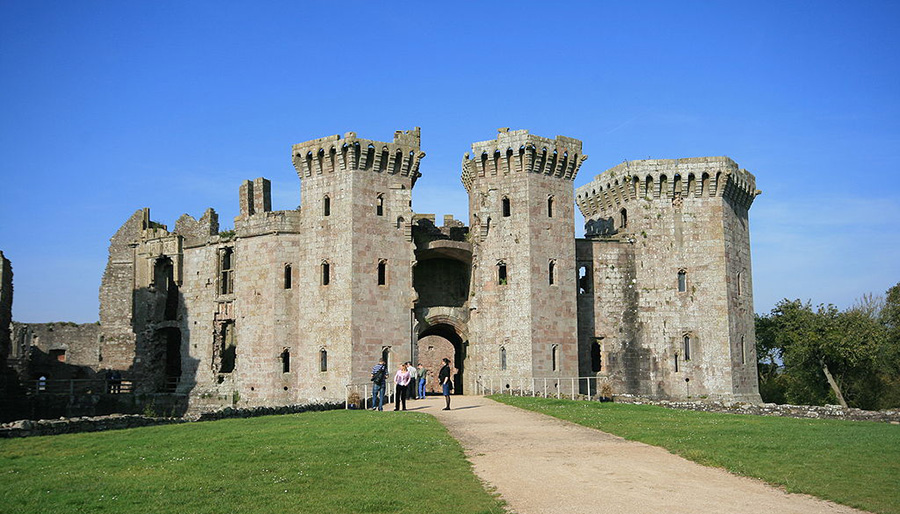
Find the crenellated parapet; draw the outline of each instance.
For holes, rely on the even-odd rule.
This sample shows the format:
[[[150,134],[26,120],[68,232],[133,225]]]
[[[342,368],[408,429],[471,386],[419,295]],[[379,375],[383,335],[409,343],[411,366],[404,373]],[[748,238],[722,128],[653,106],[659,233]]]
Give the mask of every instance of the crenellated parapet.
[[[477,142],[472,144],[472,154],[466,153],[463,158],[461,179],[467,191],[471,192],[472,183],[479,177],[518,173],[533,173],[558,177],[568,180],[574,180],[583,161],[588,157],[582,154],[582,144],[580,140],[559,135],[554,139],[545,138],[531,134],[526,130],[511,131],[507,128],[501,128],[496,140]]]
[[[667,199],[676,204],[691,198],[712,197],[722,197],[745,209],[749,209],[755,197],[761,193],[756,187],[754,175],[739,167],[733,160],[727,157],[702,157],[698,158],[627,161],[597,175],[593,181],[576,189],[576,202],[585,218],[589,219],[603,213],[608,213],[620,205],[639,199]]]
[[[348,132],[342,138],[339,134],[292,145],[292,161],[300,178],[331,174],[341,171],[369,170],[381,173],[410,177],[414,182],[420,176],[419,169],[420,161],[426,154],[420,150],[420,127],[407,131],[396,131],[392,143],[358,138],[355,132]]]

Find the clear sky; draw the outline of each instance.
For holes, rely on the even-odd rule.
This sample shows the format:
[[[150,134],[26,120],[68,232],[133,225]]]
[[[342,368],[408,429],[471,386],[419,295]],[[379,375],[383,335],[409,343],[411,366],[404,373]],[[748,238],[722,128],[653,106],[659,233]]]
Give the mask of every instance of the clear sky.
[[[98,289],[106,262],[108,239],[135,210],[150,206],[152,218],[171,227],[182,212],[199,217],[208,206],[217,209],[223,230],[234,226],[240,181],[264,175],[272,181],[274,209],[291,209],[300,204],[299,181],[289,159],[291,144],[353,130],[366,139],[390,140],[394,130],[422,126],[423,174],[414,191],[414,211],[468,219],[466,194],[459,180],[461,158],[473,142],[496,138],[497,127],[524,128],[546,137],[564,135],[581,139],[588,158],[574,184],[579,186],[623,160],[727,155],[756,175],[761,191],[750,212],[755,310],[767,313],[784,296],[846,307],[865,292],[880,294],[900,280],[900,2],[674,2],[437,2],[1,1],[0,6],[0,248],[13,263],[15,282],[13,319],[24,322],[98,320]]]

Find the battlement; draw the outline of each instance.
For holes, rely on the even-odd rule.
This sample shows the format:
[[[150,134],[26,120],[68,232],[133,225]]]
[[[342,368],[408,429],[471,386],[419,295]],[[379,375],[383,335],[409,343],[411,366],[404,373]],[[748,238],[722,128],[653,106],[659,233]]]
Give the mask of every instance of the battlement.
[[[682,201],[687,198],[716,197],[727,198],[736,204],[748,209],[757,195],[761,193],[756,188],[754,175],[738,166],[733,160],[727,157],[702,157],[698,158],[627,161],[597,175],[593,181],[576,189],[576,202],[585,218],[592,218],[603,212],[608,212],[616,206],[637,199],[665,199]]]
[[[395,132],[391,143],[359,138],[355,132],[347,132],[342,138],[339,134],[292,145],[292,161],[300,178],[333,173],[340,171],[370,170],[381,173],[410,177],[414,182],[420,176],[419,169],[420,161],[426,154],[420,150],[420,128],[416,127],[412,130]]]
[[[574,180],[583,161],[588,157],[582,154],[582,142],[578,139],[562,136],[551,139],[531,134],[526,130],[517,130],[511,131],[507,128],[500,128],[497,139],[472,143],[472,158],[468,152],[464,155],[462,165],[463,170],[461,179],[467,191],[471,191],[471,185],[476,178],[492,175],[527,172],[554,176],[570,180]]]

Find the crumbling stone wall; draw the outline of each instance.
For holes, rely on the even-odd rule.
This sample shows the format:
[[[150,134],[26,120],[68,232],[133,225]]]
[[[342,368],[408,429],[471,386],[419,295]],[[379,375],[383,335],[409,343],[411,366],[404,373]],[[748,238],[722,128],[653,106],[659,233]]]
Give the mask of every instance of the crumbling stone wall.
[[[0,378],[5,375],[5,371],[7,368],[7,360],[11,350],[11,341],[10,326],[12,321],[13,277],[11,262],[5,257],[2,251],[0,251]]]
[[[22,378],[26,380],[33,380],[42,375],[51,380],[93,378],[105,365],[102,353],[101,327],[97,323],[79,324],[68,322],[34,323],[29,324],[13,322],[12,327],[13,338],[15,345],[28,350],[26,366]]]

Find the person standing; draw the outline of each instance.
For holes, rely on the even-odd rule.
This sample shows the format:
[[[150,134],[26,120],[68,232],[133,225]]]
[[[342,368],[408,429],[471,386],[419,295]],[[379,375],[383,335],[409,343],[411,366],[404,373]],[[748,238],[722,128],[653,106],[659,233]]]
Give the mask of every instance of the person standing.
[[[410,382],[410,375],[407,364],[403,363],[396,373],[394,379],[396,385],[395,398],[395,405],[394,410],[406,410],[406,405],[407,387]],[[402,402],[402,409],[400,408]]]
[[[417,367],[418,385],[418,396],[423,399],[426,398],[426,390],[425,388],[428,371],[420,362]]]
[[[418,399],[418,391],[417,387],[418,381],[418,376],[417,369],[410,363],[412,362],[407,362],[407,369],[410,375],[410,380],[408,388],[408,396],[412,399]]]
[[[386,377],[387,371],[385,360],[382,358],[373,368],[371,381],[373,382],[372,397],[372,410],[382,411],[384,402]]]
[[[450,392],[452,388],[450,362],[448,358],[442,358],[443,365],[439,372],[439,381],[442,387],[442,391],[446,402],[446,407],[442,410],[450,410]]]

